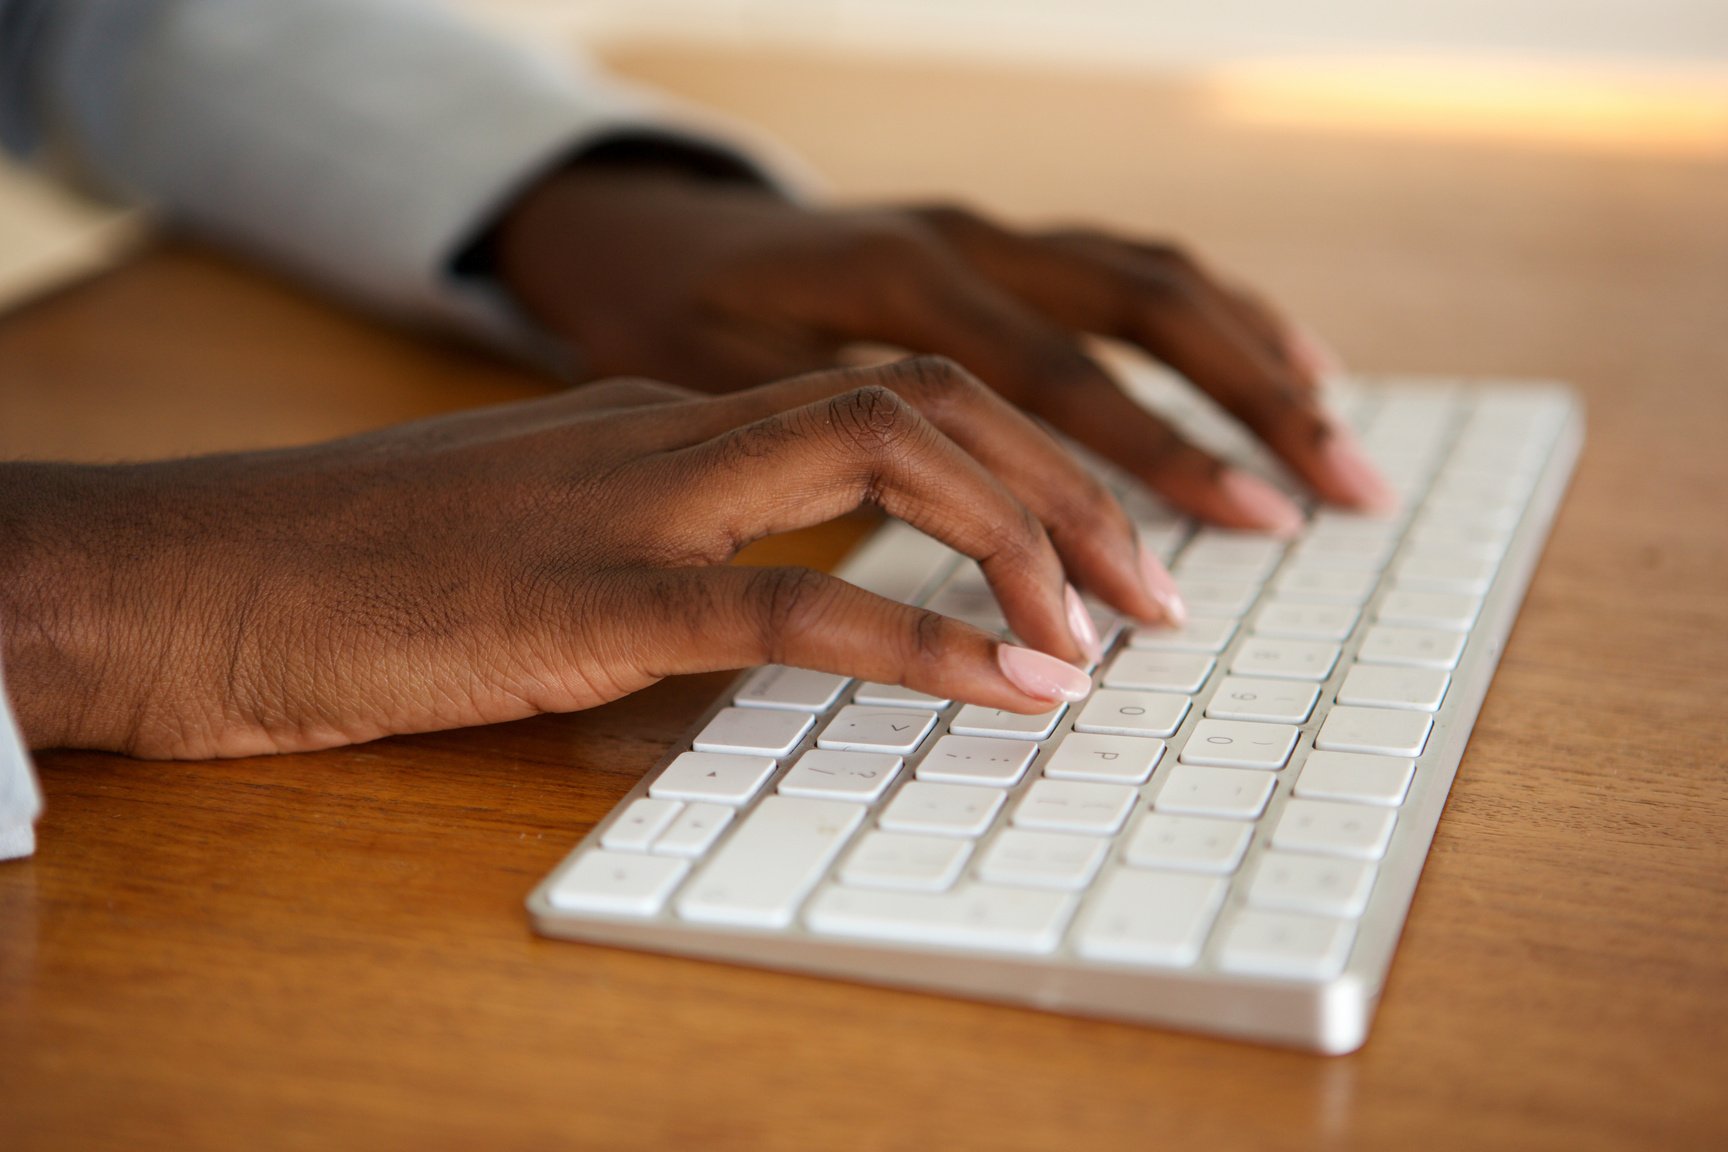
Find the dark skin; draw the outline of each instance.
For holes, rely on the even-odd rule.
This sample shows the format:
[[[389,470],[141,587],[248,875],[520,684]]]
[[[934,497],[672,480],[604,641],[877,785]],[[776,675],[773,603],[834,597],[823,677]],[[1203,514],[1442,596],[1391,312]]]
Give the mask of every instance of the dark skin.
[[[568,168],[531,189],[504,217],[497,234],[498,273],[527,311],[581,348],[591,374],[657,377],[603,382],[535,402],[461,414],[313,447],[124,466],[0,464],[0,618],[9,691],[30,745],[103,748],[148,757],[209,757],[292,751],[598,705],[674,674],[781,661],[1018,711],[1044,711],[1085,682],[1071,664],[1096,654],[1072,584],[1142,622],[1179,616],[1174,586],[1113,501],[1027,412],[1104,452],[1187,509],[1219,523],[1283,531],[1296,511],[1259,481],[1222,467],[1132,405],[1081,350],[1077,332],[1122,336],[1166,360],[1225,403],[1329,500],[1368,507],[1385,496],[1343,432],[1324,418],[1298,336],[1262,305],[1219,284],[1178,253],[1094,236],[1022,237],[954,211],[836,212],[797,207],[766,190],[650,163]],[[806,570],[738,569],[725,563],[751,540],[864,507],[883,508],[979,560],[1024,648]],[[863,339],[954,357],[832,371],[845,345]]]
[[[1392,499],[1346,429],[1330,419],[1319,400],[1316,354],[1307,338],[1254,295],[1228,283],[1179,249],[1088,232],[1036,234],[1011,231],[961,208],[812,211],[747,182],[716,182],[656,164],[582,166],[541,183],[508,214],[499,233],[499,270],[529,313],[582,348],[589,375],[639,374],[712,392],[832,366],[848,344],[866,340],[951,357],[1018,405],[1142,479],[1178,507],[1210,522],[1243,529],[1290,531],[1298,510],[1256,478],[1225,467],[1130,400],[1082,347],[1084,333],[1126,340],[1183,374],[1254,432],[1323,499],[1349,507],[1382,507]]]

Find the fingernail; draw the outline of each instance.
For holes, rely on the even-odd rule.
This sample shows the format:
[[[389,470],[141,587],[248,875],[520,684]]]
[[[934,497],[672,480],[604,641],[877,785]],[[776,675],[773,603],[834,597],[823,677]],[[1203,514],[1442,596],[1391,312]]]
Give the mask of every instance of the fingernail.
[[[1291,536],[1300,531],[1306,521],[1303,513],[1291,500],[1259,477],[1242,470],[1232,468],[1225,470],[1218,483],[1226,497],[1256,529],[1282,536]]]
[[[1321,377],[1345,374],[1346,370],[1342,360],[1331,346],[1312,329],[1297,321],[1291,326],[1286,342],[1287,351],[1293,360],[1312,375]]]
[[[1369,511],[1384,513],[1395,511],[1399,504],[1399,499],[1350,432],[1338,426],[1320,447],[1321,464],[1332,477],[1334,486],[1345,502]]]
[[[1100,639],[1090,613],[1074,587],[1070,584],[1065,586],[1065,600],[1069,627],[1074,638],[1086,655],[1089,662],[1095,664],[1100,660],[1102,652]]]
[[[1005,677],[1027,695],[1050,701],[1077,701],[1086,697],[1091,687],[1091,679],[1085,672],[1050,655],[1024,647],[1003,644],[998,647],[998,664]]]
[[[1139,547],[1139,561],[1143,582],[1149,594],[1161,607],[1167,620],[1172,626],[1179,627],[1187,622],[1188,612],[1173,578],[1154,552],[1142,541]]]

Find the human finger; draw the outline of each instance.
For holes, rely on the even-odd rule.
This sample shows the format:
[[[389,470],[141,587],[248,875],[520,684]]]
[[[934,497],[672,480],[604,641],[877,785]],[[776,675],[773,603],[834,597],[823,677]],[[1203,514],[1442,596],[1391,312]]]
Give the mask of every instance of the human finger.
[[[1301,522],[1301,512],[1271,486],[1247,472],[1226,465],[1188,441],[1164,419],[1133,402],[1079,344],[1073,333],[1030,307],[933,242],[919,242],[917,231],[885,248],[863,248],[850,291],[835,295],[813,293],[805,304],[812,322],[827,324],[858,338],[873,338],[954,358],[1015,402],[1139,477],[1184,511],[1225,526],[1288,533]]]
[[[1071,614],[1068,587],[1060,559],[1039,519],[976,460],[890,388],[869,383],[755,420],[712,438],[650,459],[658,473],[645,485],[659,506],[675,509],[667,537],[675,561],[682,556],[701,563],[725,559],[756,538],[825,521],[867,505],[878,507],[978,561],[1010,624],[1027,643],[1070,660],[1097,657],[1096,640]]]
[[[1082,699],[1091,687],[1087,673],[1045,652],[1008,643],[960,621],[878,596],[831,576],[801,568],[700,567],[653,570],[640,574],[654,611],[636,655],[646,678],[769,664],[784,664],[906,686],[932,695],[1020,712],[1041,712],[1061,702]]]
[[[963,450],[977,460],[1040,520],[1073,579],[1119,610],[1145,621],[1180,619],[1184,612],[1175,585],[1156,557],[1141,547],[1132,524],[1115,497],[1041,426],[956,363],[941,357],[919,356],[876,367],[825,372],[783,381],[711,401],[703,418],[715,430],[841,394],[866,384],[879,384],[893,390]]]
[[[963,211],[944,209],[927,216],[949,241],[986,276],[1041,313],[1066,326],[1130,341],[1190,379],[1259,437],[1324,499],[1349,506],[1378,507],[1390,501],[1390,493],[1344,426],[1330,417],[1320,402],[1314,374],[1288,352],[1287,341],[1266,331],[1269,318],[1246,307],[1193,257],[1173,246],[1130,243],[1097,233],[1065,233],[1036,238],[1007,230]]]

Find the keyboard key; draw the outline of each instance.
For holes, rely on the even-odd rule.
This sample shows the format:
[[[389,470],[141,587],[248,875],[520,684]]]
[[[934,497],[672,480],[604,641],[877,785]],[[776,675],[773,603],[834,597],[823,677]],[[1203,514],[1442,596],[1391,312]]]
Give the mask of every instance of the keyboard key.
[[[1292,799],[1287,801],[1272,837],[1272,846],[1277,849],[1376,860],[1383,856],[1389,843],[1396,817],[1390,809],[1312,799]]]
[[[1378,623],[1464,632],[1473,626],[1482,604],[1481,597],[1443,593],[1393,590],[1387,593],[1378,606],[1375,618]]]
[[[1274,599],[1262,605],[1252,626],[1255,636],[1339,642],[1347,638],[1355,627],[1359,614],[1358,610],[1352,606],[1317,604]]]
[[[1083,733],[1072,733],[1050,754],[1042,768],[1045,778],[1083,780],[1096,782],[1139,785],[1146,782],[1167,748],[1162,739]]]
[[[789,925],[800,902],[816,883],[864,818],[864,809],[858,804],[774,795],[764,799],[686,887],[675,905],[682,918],[698,922],[768,928]]]
[[[1215,528],[1202,528],[1181,554],[1181,562],[1238,572],[1238,579],[1260,581],[1282,560],[1286,545],[1282,539],[1261,534],[1239,532]]]
[[[1077,902],[1069,893],[1023,888],[1012,888],[966,882],[949,892],[937,893],[883,891],[829,886],[813,900],[805,921],[816,934],[881,940],[907,944],[1033,954],[1054,952]]]
[[[880,798],[903,766],[903,758],[894,754],[813,749],[804,753],[780,782],[777,789],[780,794],[826,799],[837,799],[873,802]]]
[[[1342,917],[1355,917],[1362,914],[1374,881],[1375,865],[1359,861],[1268,851],[1262,854],[1248,890],[1249,903],[1257,907],[1305,912]]]
[[[1083,603],[1092,620],[1099,639],[1100,651],[1109,651],[1127,624],[1125,618],[1099,600],[1089,594],[1082,597]]]
[[[964,705],[950,724],[950,731],[959,735],[992,737],[1028,741],[1036,741],[1048,738],[1067,709],[1064,704],[1049,712],[1028,715],[974,705]]]
[[[1203,654],[1153,650],[1137,650],[1129,648],[1121,652],[1113,659],[1103,678],[1104,685],[1111,688],[1154,690],[1184,693],[1192,693],[1199,690],[1210,674],[1215,662],[1211,656]]]
[[[1207,653],[1221,652],[1228,644],[1237,627],[1237,621],[1229,617],[1191,615],[1182,627],[1177,628],[1144,626],[1134,628],[1129,637],[1129,648],[1138,649]]]
[[[1384,568],[1397,546],[1396,536],[1383,538],[1340,536],[1323,538],[1310,537],[1301,542],[1292,552],[1292,565],[1310,569],[1337,570],[1374,574]]]
[[[1357,656],[1358,661],[1365,663],[1434,668],[1448,670],[1455,668],[1463,652],[1467,637],[1461,633],[1427,629],[1375,625],[1367,630]]]
[[[779,665],[769,665],[758,669],[749,677],[734,698],[734,703],[740,706],[787,709],[815,713],[827,710],[838,698],[851,679],[834,674]]]
[[[1125,849],[1125,860],[1132,866],[1218,874],[1231,874],[1239,865],[1252,837],[1254,826],[1235,821],[1150,812],[1140,821]]]
[[[1482,596],[1488,591],[1498,567],[1496,560],[1479,556],[1423,552],[1407,553],[1394,569],[1393,577],[1395,589],[1411,591]]]
[[[1193,613],[1209,616],[1241,617],[1259,596],[1261,585],[1254,581],[1230,579],[1204,579],[1191,576],[1176,575],[1175,579],[1182,599]]]
[[[1154,804],[1156,811],[1172,814],[1210,816],[1235,819],[1254,819],[1260,815],[1273,791],[1276,778],[1264,771],[1184,765],[1179,764],[1168,771]]]
[[[1315,740],[1315,748],[1325,751],[1352,752],[1401,757],[1420,756],[1432,725],[1432,718],[1425,713],[1375,708],[1336,706],[1326,717]]]
[[[937,718],[935,713],[902,708],[871,708],[849,705],[839,710],[820,734],[817,742],[819,748],[841,751],[879,752],[904,756],[914,752],[934,726]]]
[[[1395,516],[1346,512],[1332,508],[1321,508],[1314,513],[1307,536],[1311,540],[1360,539],[1379,541],[1391,541],[1397,539],[1401,521]]]
[[[694,858],[705,854],[719,836],[734,819],[737,810],[725,805],[702,803],[687,804],[672,825],[653,843],[652,850],[655,854]]]
[[[1504,556],[1513,534],[1510,529],[1476,524],[1447,517],[1423,518],[1414,522],[1407,540],[1407,547],[1445,551],[1498,561]]]
[[[1207,717],[1216,719],[1258,721],[1289,724],[1301,724],[1307,720],[1319,696],[1319,688],[1314,684],[1297,681],[1228,676],[1221,681],[1205,711]]]
[[[682,809],[684,804],[676,801],[642,798],[636,800],[611,823],[601,838],[601,845],[607,849],[630,851],[647,851],[655,838],[668,826]]]
[[[1283,570],[1274,585],[1283,600],[1336,604],[1356,607],[1364,603],[1372,593],[1379,580],[1378,573],[1348,571],[1293,565]]]
[[[934,594],[924,605],[929,610],[967,623],[993,634],[1003,635],[1009,627],[993,593],[976,565],[968,563],[962,565],[948,583]]]
[[[1203,719],[1196,725],[1179,756],[1180,763],[1276,771],[1283,767],[1295,745],[1300,730],[1293,726],[1225,720]]]
[[[1120,868],[1107,877],[1092,898],[1076,930],[1076,946],[1082,957],[1119,963],[1183,968],[1195,962],[1228,888],[1226,881],[1211,877]]]
[[[1340,653],[1338,645],[1315,641],[1289,640],[1254,637],[1238,649],[1230,664],[1230,673],[1237,675],[1303,680],[1318,682],[1327,679]]]
[[[978,871],[980,878],[991,883],[1078,891],[1092,882],[1108,851],[1108,841],[1095,837],[1009,828],[999,833],[981,859]]]
[[[1008,787],[1019,782],[1037,752],[1036,745],[1025,741],[983,737],[949,735],[939,739],[916,768],[916,777],[920,780]]]
[[[813,717],[804,713],[774,709],[728,707],[720,710],[695,738],[693,746],[697,752],[763,756],[777,758],[789,755],[814,723]]]
[[[899,685],[868,682],[860,685],[853,699],[859,705],[883,707],[906,707],[934,711],[944,709],[951,704],[951,700],[943,699]]]
[[[686,860],[596,849],[586,853],[560,875],[548,892],[548,901],[561,910],[607,915],[652,916],[660,910],[690,866]]]
[[[1190,698],[1184,695],[1105,689],[1099,689],[1085,704],[1074,725],[1076,732],[1142,736],[1167,737],[1173,735],[1180,726],[1190,707]]]
[[[1004,802],[1004,793],[996,789],[960,785],[914,781],[903,786],[881,815],[880,824],[885,830],[963,837],[976,837],[985,831]]]
[[[1357,664],[1351,667],[1338,691],[1337,702],[1346,705],[1403,709],[1427,712],[1437,711],[1449,686],[1450,675],[1444,670],[1364,664]]]
[[[1293,794],[1302,798],[1348,801],[1353,803],[1397,806],[1403,802],[1414,774],[1414,759],[1343,752],[1313,751],[1304,761]]]
[[[1223,970],[1241,974],[1314,981],[1330,980],[1342,972],[1354,940],[1354,924],[1350,921],[1288,913],[1267,912],[1249,909],[1239,912],[1224,935],[1218,963]]]
[[[1122,825],[1134,806],[1138,793],[1131,787],[1093,783],[1039,779],[1025,791],[1011,819],[1015,827],[1103,835],[1114,834]]]
[[[696,752],[680,754],[650,786],[650,795],[657,799],[713,802],[736,805],[748,802],[776,769],[776,763],[772,758]]]
[[[957,881],[973,846],[966,840],[875,831],[866,835],[843,862],[839,873],[841,881],[849,885],[916,891],[944,891]]]

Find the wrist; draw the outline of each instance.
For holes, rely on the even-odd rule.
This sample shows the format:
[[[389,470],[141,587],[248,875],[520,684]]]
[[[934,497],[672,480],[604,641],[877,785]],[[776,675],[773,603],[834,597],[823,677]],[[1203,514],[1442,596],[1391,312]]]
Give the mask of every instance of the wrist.
[[[562,209],[542,210],[547,201],[564,202],[566,191],[593,188],[602,199],[629,189],[710,185],[751,193],[779,197],[779,191],[757,169],[727,151],[680,140],[650,136],[623,136],[597,143],[528,185],[506,206],[493,223],[456,255],[451,268],[457,276],[499,279],[510,285],[509,263],[500,255],[506,245],[539,247],[541,224],[564,213]]]
[[[19,726],[29,747],[69,746],[133,752],[140,747],[140,733],[159,712],[159,702],[173,691],[162,660],[153,666],[149,655],[188,643],[191,629],[163,626],[162,559],[172,548],[151,532],[139,467],[25,463],[0,466],[0,653]]]

